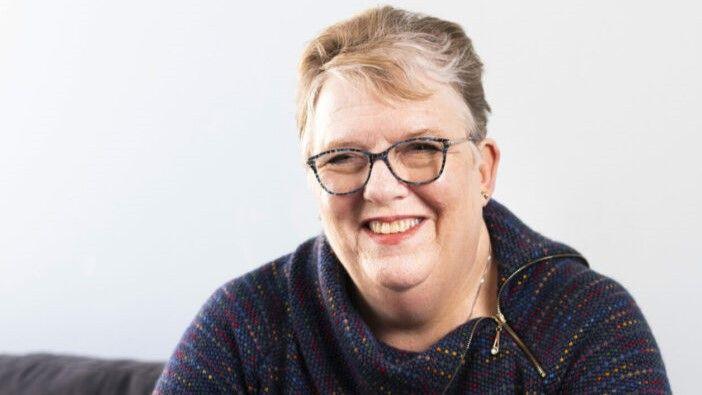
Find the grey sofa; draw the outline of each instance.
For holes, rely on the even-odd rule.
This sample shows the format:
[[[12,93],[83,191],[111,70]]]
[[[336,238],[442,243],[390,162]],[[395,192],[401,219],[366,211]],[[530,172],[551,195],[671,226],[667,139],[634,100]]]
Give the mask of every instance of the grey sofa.
[[[163,362],[143,362],[123,359],[119,360],[102,359],[78,356],[39,353],[23,355],[0,355],[0,394],[26,395],[51,394],[130,394],[150,394],[164,366]]]

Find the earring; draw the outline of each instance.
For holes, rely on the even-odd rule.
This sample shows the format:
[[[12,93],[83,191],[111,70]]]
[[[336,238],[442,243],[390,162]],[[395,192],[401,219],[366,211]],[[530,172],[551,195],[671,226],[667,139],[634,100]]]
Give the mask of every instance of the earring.
[[[481,193],[484,199],[488,199],[489,197],[489,196],[486,191],[481,191]]]

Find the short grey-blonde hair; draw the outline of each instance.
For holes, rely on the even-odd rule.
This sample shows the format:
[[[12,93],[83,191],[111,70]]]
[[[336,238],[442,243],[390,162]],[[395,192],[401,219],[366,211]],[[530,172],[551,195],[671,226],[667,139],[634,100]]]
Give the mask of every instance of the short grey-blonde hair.
[[[297,125],[305,154],[309,154],[309,134],[318,96],[328,78],[334,76],[366,85],[379,99],[422,100],[428,98],[433,93],[420,77],[426,77],[437,82],[449,84],[458,92],[465,102],[474,122],[470,137],[480,142],[486,135],[487,115],[491,110],[485,98],[482,82],[483,65],[473,48],[471,41],[458,24],[433,17],[387,6],[369,9],[349,19],[330,26],[309,42],[304,51],[298,69],[297,112]]]

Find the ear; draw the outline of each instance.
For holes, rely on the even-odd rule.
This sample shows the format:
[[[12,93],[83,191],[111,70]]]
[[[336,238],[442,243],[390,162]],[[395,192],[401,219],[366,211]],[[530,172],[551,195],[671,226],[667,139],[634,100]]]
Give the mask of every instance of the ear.
[[[482,158],[482,160],[479,166],[480,185],[481,191],[485,191],[489,196],[493,195],[495,187],[496,179],[501,153],[499,148],[495,140],[491,138],[486,138],[479,144],[479,148]],[[484,205],[487,204],[488,199],[484,199]]]

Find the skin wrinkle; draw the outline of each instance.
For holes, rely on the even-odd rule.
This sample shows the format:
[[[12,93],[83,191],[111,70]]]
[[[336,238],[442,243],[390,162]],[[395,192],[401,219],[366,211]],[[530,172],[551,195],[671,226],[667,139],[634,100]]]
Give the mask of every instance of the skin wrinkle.
[[[491,193],[499,157],[499,150],[492,139],[484,139],[477,151],[469,142],[449,148],[444,174],[434,182],[420,186],[409,186],[396,180],[382,161],[376,162],[366,189],[353,194],[341,196],[329,195],[320,188],[313,175],[308,172],[310,185],[315,189],[324,230],[332,247],[353,282],[352,299],[376,336],[388,344],[404,350],[421,351],[467,320],[467,314],[489,251],[489,236],[482,218],[482,207],[486,202],[480,194],[481,189]],[[397,101],[389,105],[361,86],[351,86],[349,81],[331,77],[321,91],[314,120],[311,144],[317,153],[332,140],[347,139],[361,142],[365,148],[373,152],[382,151],[395,141],[403,140],[409,132],[424,128],[436,130],[444,137],[453,139],[462,137],[474,126],[459,115],[465,110],[466,104],[451,86],[430,81],[425,82],[436,92],[424,101]],[[425,216],[425,221],[411,238],[393,246],[380,245],[369,238],[360,223],[369,216],[400,215]],[[496,263],[493,261],[476,304],[474,317],[493,314],[496,295]]]

